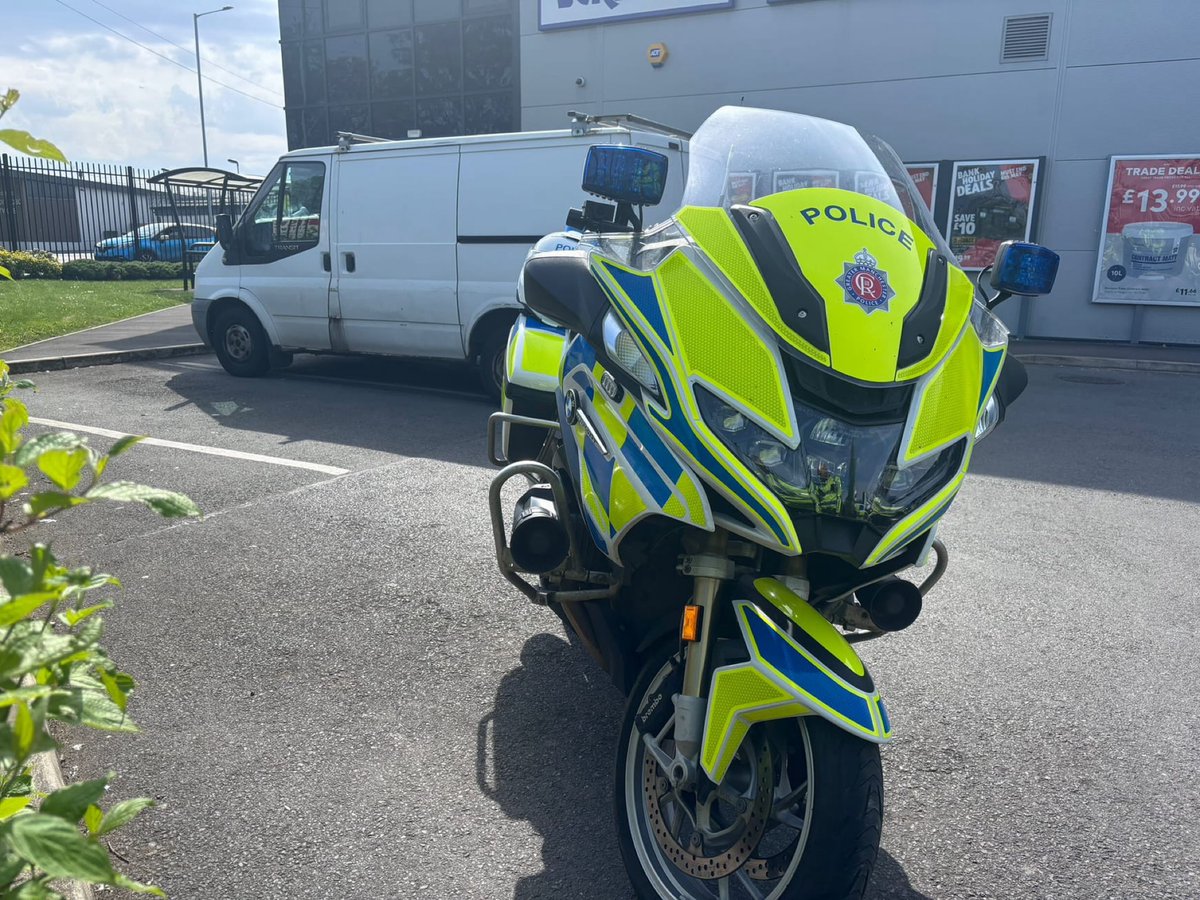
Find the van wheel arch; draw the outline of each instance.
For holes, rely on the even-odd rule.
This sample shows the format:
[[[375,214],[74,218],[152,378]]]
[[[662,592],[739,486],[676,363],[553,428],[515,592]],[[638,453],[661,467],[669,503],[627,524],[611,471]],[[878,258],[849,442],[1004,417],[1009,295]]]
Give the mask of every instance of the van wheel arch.
[[[497,353],[502,355],[507,345],[507,336],[520,311],[513,308],[504,308],[491,311],[483,316],[474,326],[469,337],[468,358],[477,364],[483,390],[494,399],[499,400],[502,385],[494,374],[494,359]]]

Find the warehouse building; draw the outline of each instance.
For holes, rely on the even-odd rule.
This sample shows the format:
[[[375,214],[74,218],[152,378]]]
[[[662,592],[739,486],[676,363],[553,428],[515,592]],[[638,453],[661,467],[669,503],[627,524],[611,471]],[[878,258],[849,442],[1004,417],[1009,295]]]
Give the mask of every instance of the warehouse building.
[[[936,217],[962,259],[978,260],[1000,239],[1020,231],[1063,255],[1058,284],[1052,296],[1002,307],[1011,327],[1030,337],[1200,344],[1200,129],[1189,112],[1186,86],[1200,81],[1200,5],[1167,0],[906,0],[291,0],[279,0],[290,147],[325,144],[338,129],[391,137],[564,127],[568,111],[637,114],[692,130],[719,105],[741,103],[803,112],[845,121],[886,138],[926,184]]]

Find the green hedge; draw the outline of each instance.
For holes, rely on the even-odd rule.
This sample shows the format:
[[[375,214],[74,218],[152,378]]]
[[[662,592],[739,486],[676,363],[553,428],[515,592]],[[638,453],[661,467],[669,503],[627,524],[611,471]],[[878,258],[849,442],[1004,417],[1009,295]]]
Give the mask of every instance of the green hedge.
[[[102,281],[109,280],[167,280],[182,277],[182,264],[166,262],[117,262],[90,260],[73,260],[61,265],[61,277],[70,280]]]
[[[63,273],[63,266],[53,255],[43,251],[10,251],[0,249],[0,265],[8,269],[14,279],[19,278],[60,278]]]

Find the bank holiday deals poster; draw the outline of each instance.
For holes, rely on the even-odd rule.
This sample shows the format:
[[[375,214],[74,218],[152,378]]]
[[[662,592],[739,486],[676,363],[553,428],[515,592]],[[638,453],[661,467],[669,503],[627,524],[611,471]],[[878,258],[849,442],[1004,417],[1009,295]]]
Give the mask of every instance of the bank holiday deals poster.
[[[1006,240],[1030,241],[1032,234],[1036,194],[1041,165],[1040,159],[1015,159],[1011,160],[957,161],[953,163],[949,217],[949,244],[964,269],[978,270],[992,264],[997,247]]]
[[[1094,302],[1200,306],[1200,154],[1171,156],[1122,156],[1112,157],[1093,297]]]

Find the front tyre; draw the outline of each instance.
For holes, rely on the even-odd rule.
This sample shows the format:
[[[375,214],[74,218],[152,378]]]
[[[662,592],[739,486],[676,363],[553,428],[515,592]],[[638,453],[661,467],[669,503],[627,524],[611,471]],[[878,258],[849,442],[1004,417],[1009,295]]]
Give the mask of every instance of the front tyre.
[[[227,307],[216,316],[212,326],[211,343],[223,368],[232,375],[240,377],[257,377],[266,374],[270,367],[270,349],[264,329],[255,314],[245,306],[235,305]]]
[[[794,900],[856,900],[864,894],[877,853],[882,823],[882,772],[878,747],[854,737],[813,716],[752,726],[721,786],[713,787],[701,772],[693,788],[673,787],[658,759],[675,754],[670,721],[656,740],[659,755],[649,750],[634,722],[635,714],[671,674],[672,662],[654,662],[643,672],[630,696],[618,745],[615,804],[619,844],[629,877],[639,898]]]

